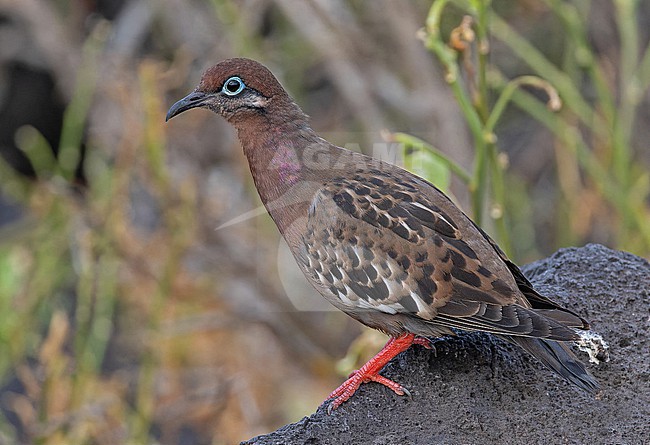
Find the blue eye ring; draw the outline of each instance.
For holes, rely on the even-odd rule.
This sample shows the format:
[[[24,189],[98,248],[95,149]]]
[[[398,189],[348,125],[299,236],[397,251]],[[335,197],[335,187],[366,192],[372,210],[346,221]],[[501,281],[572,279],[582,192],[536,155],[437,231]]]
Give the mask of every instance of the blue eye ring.
[[[238,76],[234,76],[227,79],[224,83],[222,87],[222,92],[229,96],[235,96],[242,92],[246,86],[241,78],[237,77]]]

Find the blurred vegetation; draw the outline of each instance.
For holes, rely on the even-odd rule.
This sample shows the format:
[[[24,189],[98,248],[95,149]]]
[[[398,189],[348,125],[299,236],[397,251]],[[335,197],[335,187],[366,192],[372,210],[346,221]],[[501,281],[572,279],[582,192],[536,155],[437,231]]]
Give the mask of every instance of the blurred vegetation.
[[[558,181],[561,191],[557,204],[557,239],[570,244],[579,240],[585,212],[581,208],[585,196],[594,197],[599,204],[591,218],[611,224],[613,246],[642,255],[650,253],[650,173],[644,163],[640,146],[634,146],[633,133],[639,107],[647,97],[650,86],[650,43],[642,47],[637,19],[640,1],[613,1],[616,26],[621,44],[620,59],[614,62],[615,71],[605,72],[604,62],[589,41],[587,20],[591,17],[592,2],[567,2],[548,0],[543,1],[560,24],[566,56],[558,67],[492,9],[489,2],[466,0],[437,0],[431,7],[422,39],[444,67],[446,77],[471,131],[476,152],[472,174],[468,173],[428,143],[404,134],[393,135],[395,140],[404,144],[410,153],[428,153],[466,183],[471,194],[471,209],[475,221],[483,226],[486,206],[496,228],[497,238],[506,252],[513,253],[512,227],[507,221],[516,215],[515,203],[507,202],[507,154],[499,149],[496,127],[510,101],[547,127],[553,135],[558,159]],[[532,74],[508,79],[497,66],[489,63],[490,41],[494,36],[529,68]],[[466,14],[457,26],[447,33],[442,32],[444,11],[454,6]],[[525,87],[543,90],[547,97],[546,104]],[[435,173],[427,177],[435,183],[441,176]],[[442,175],[444,189],[447,182]]]
[[[74,95],[65,113],[58,157],[54,158],[52,148],[33,127],[21,127],[16,137],[19,147],[29,158],[37,176],[36,181],[17,175],[7,163],[1,163],[3,192],[29,208],[30,216],[21,222],[27,227],[5,227],[0,246],[0,327],[0,374],[19,381],[22,392],[7,392],[0,428],[4,435],[0,442],[15,443],[15,430],[8,422],[15,416],[24,428],[19,434],[25,442],[48,444],[68,443],[149,443],[155,399],[154,371],[162,362],[155,346],[162,343],[160,327],[170,295],[178,296],[179,262],[194,237],[195,204],[191,184],[172,184],[164,160],[165,140],[163,128],[161,95],[155,86],[161,69],[151,62],[143,62],[137,71],[143,107],[131,116],[130,128],[112,159],[107,159],[101,151],[89,149],[84,160],[84,172],[90,180],[83,188],[74,182],[85,125],[97,78],[98,60],[109,31],[107,22],[99,22],[86,40]],[[148,337],[138,357],[139,369],[132,383],[102,373],[116,325],[115,314],[118,306],[126,306],[139,317]],[[156,262],[140,262],[151,241],[135,234],[127,206],[129,189],[135,178],[147,182],[150,190],[155,192],[161,211],[161,220],[154,236],[164,238],[165,244],[155,246]],[[145,275],[148,283],[138,282],[139,292],[124,274]],[[145,157],[136,163],[136,151],[143,153]],[[123,107],[128,110],[130,98],[125,96]],[[193,286],[191,293],[201,291]]]
[[[320,5],[286,0],[264,3],[213,0],[205,3],[160,2],[157,16],[142,2],[113,4],[125,12],[121,22],[114,11],[101,20],[72,0],[51,5],[33,0],[0,5],[12,23],[48,24],[59,20],[77,31],[76,37],[58,43],[78,57],[73,82],[64,75],[57,85],[67,99],[57,146],[33,125],[21,125],[14,134],[16,145],[29,161],[36,177],[23,176],[6,161],[0,161],[0,195],[22,209],[19,217],[0,228],[0,443],[78,444],[233,443],[310,413],[339,380],[334,365],[358,329],[340,314],[304,314],[293,312],[277,279],[277,235],[266,219],[243,223],[228,231],[214,231],[218,224],[255,206],[254,193],[239,186],[251,182],[230,130],[210,116],[200,114],[165,127],[165,107],[193,87],[202,68],[225,56],[253,56],[284,70],[278,73],[313,117],[316,129],[346,131],[333,137],[338,143],[375,141],[383,127],[405,131],[384,134],[403,149],[404,164],[450,192],[516,259],[531,258],[565,245],[596,241],[644,255],[650,254],[650,177],[642,130],[647,127],[650,54],[640,1],[609,1],[618,35],[612,51],[597,48],[590,23],[597,5],[587,1],[527,0],[511,11],[505,2],[448,0],[424,1],[396,8],[389,3],[377,7],[375,2],[336,2]],[[508,125],[533,125],[537,121],[554,158],[547,174],[554,186],[542,193],[524,173],[532,167],[509,151]],[[539,18],[552,25],[561,54],[551,54],[526,27]],[[361,361],[372,338],[361,337],[338,368],[344,373]],[[204,42],[207,22],[227,38],[231,49],[208,50],[217,40]],[[133,40],[141,30],[141,46],[115,56],[122,34]],[[468,150],[464,159],[442,135]],[[461,143],[467,135],[453,132],[466,127],[473,144]],[[461,119],[458,124],[432,123],[442,118]],[[408,71],[423,60],[428,71]],[[435,89],[440,78],[451,95]],[[387,51],[401,39],[402,51]],[[181,24],[170,32],[170,16]],[[520,109],[534,120],[522,120]],[[430,62],[425,47],[439,63]]]

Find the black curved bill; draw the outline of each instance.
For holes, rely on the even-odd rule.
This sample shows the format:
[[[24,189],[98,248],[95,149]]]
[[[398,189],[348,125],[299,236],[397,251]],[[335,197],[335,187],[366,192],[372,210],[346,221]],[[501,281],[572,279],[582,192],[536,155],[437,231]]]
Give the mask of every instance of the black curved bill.
[[[196,91],[189,94],[171,106],[166,116],[166,121],[168,121],[172,118],[181,113],[192,108],[198,107],[202,106],[203,102],[208,98],[208,94],[201,92]]]

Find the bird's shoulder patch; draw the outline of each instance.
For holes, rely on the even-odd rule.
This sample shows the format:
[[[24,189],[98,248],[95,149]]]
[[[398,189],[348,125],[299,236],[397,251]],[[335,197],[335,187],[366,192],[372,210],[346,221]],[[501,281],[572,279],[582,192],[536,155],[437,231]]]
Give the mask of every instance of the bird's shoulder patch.
[[[389,230],[409,242],[419,244],[427,237],[426,228],[451,239],[460,239],[460,232],[452,219],[438,206],[420,194],[415,182],[408,179],[398,177],[389,173],[371,169],[366,172],[356,172],[351,178],[338,178],[324,185],[322,192],[331,198],[342,211],[351,216],[378,228]]]

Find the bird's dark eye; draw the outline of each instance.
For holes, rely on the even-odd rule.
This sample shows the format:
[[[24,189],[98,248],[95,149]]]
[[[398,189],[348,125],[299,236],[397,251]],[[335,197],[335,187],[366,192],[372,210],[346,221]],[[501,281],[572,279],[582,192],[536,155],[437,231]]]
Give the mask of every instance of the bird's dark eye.
[[[222,92],[230,96],[234,96],[238,94],[245,88],[245,84],[240,78],[235,76],[230,78],[225,81],[222,88]]]

